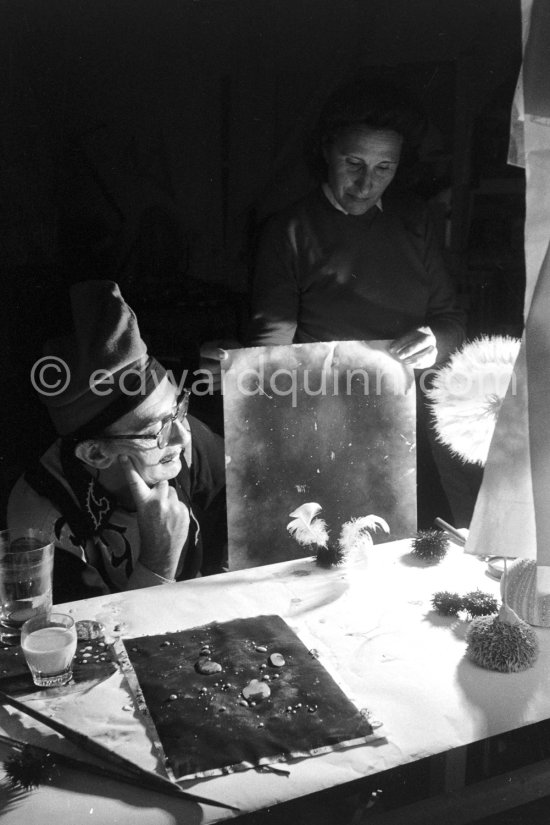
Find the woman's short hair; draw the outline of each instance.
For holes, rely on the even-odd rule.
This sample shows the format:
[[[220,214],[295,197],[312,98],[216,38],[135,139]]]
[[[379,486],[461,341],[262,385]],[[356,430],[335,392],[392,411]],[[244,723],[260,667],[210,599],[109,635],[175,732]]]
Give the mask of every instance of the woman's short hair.
[[[337,88],[331,95],[324,106],[310,140],[309,152],[315,171],[325,173],[326,167],[323,152],[324,148],[331,145],[339,136],[349,131],[364,128],[376,130],[391,130],[402,136],[403,140],[402,162],[406,162],[415,156],[427,126],[427,119],[409,91],[385,80],[370,79],[356,79]]]

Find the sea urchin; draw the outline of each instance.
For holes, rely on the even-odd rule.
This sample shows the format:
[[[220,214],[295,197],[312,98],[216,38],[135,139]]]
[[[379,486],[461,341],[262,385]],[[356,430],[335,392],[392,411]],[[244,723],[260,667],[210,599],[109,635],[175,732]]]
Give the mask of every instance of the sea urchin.
[[[435,563],[441,561],[446,554],[449,544],[448,538],[442,530],[432,529],[418,531],[412,542],[412,554],[417,557],[427,562]]]
[[[463,601],[461,596],[457,592],[439,591],[433,594],[431,603],[434,610],[439,614],[445,616],[456,616],[463,606]]]
[[[530,668],[536,660],[539,652],[537,637],[533,629],[516,615],[507,605],[503,604],[498,615],[493,617],[486,616],[474,619],[466,635],[467,647],[467,654],[472,661],[485,668],[502,672],[518,672]]]

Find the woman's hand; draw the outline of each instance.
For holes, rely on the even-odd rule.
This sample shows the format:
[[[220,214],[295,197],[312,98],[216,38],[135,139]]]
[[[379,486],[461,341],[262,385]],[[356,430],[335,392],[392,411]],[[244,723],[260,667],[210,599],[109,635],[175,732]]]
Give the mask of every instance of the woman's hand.
[[[389,352],[405,364],[415,369],[425,369],[434,365],[437,358],[437,348],[435,336],[429,327],[420,327],[409,332],[392,342],[389,348]]]

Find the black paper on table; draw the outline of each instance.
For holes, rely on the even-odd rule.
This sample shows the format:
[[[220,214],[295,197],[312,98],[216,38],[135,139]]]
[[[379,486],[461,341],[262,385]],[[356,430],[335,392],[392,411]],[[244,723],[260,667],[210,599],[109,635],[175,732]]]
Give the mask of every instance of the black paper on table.
[[[129,639],[124,643],[167,758],[177,778],[242,766],[254,766],[286,757],[306,755],[320,748],[341,746],[372,734],[372,728],[363,714],[355,708],[325,669],[279,616],[269,615],[207,625],[174,633]],[[261,679],[268,676],[271,696],[253,706],[242,705],[242,690],[251,679]],[[202,675],[195,670],[195,665],[204,646],[210,646],[212,660],[222,665],[223,670],[213,675]],[[267,662],[273,652],[281,653],[286,663],[277,669]],[[258,646],[267,648],[266,652],[256,650]]]

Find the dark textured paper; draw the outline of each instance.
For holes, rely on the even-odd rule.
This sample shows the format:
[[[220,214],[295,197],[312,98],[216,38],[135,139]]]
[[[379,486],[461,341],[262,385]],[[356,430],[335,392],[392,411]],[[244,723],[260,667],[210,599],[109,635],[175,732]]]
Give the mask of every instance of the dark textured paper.
[[[269,615],[207,625],[180,632],[125,640],[124,645],[137,677],[149,713],[175,778],[207,775],[266,764],[295,756],[303,756],[366,741],[373,731],[364,713],[357,710],[321,664],[279,616]],[[261,680],[265,675],[272,692],[270,697],[254,705],[243,705],[242,690],[252,678]],[[199,674],[194,667],[204,645],[210,647],[212,659],[222,665],[222,672],[209,676]],[[276,652],[282,654],[286,663],[280,668],[269,665],[269,656]]]

